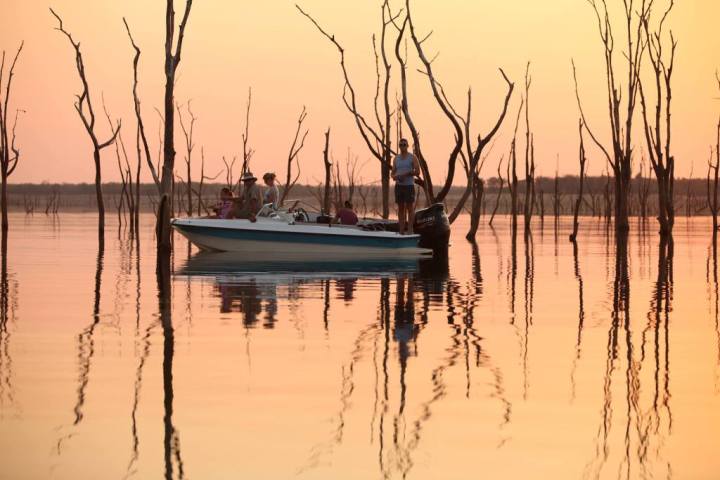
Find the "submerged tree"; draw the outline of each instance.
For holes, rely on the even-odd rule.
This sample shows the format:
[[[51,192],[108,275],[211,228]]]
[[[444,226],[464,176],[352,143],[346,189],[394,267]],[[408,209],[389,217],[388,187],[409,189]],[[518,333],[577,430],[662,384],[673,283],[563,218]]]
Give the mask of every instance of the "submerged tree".
[[[140,178],[143,153],[145,156],[146,161],[154,182],[159,191],[160,185],[160,181],[150,153],[149,144],[145,132],[141,111],[141,104],[138,92],[138,66],[141,54],[141,50],[134,41],[130,28],[125,18],[123,18],[123,22],[126,28],[131,45],[135,53],[133,60],[133,101],[137,127],[136,130],[136,154],[137,158],[136,169],[136,177],[135,182],[137,187],[135,193],[135,209],[133,217],[134,227],[139,242]]]
[[[660,224],[660,234],[664,236],[671,235],[673,230],[675,213],[674,204],[674,172],[675,162],[671,150],[671,112],[672,90],[671,83],[677,43],[671,30],[669,34],[669,44],[667,44],[663,30],[665,22],[674,5],[674,0],[671,0],[669,5],[661,19],[656,31],[651,31],[649,23],[649,16],[644,18],[643,25],[647,52],[653,72],[656,96],[654,114],[649,119],[648,110],[648,104],[642,82],[639,83],[640,90],[645,136],[648,148],[650,161],[657,180],[658,190],[658,220]],[[664,47],[669,47],[669,53]]]
[[[9,226],[8,221],[8,207],[7,186],[8,178],[16,169],[20,156],[20,151],[16,144],[16,132],[17,122],[20,110],[16,110],[12,128],[9,128],[8,119],[8,112],[12,90],[12,81],[16,64],[24,45],[22,41],[9,67],[7,81],[3,86],[3,76],[5,72],[5,65],[6,55],[4,50],[2,54],[2,60],[0,64],[0,182],[0,208],[2,212],[2,218],[3,246]]]
[[[534,138],[530,128],[529,105],[529,93],[531,84],[530,67],[530,63],[528,62],[525,75],[525,109],[526,131],[525,166],[525,185],[524,208],[524,229],[526,233],[530,231],[530,225],[533,212],[535,187],[535,172],[534,149]]]
[[[324,185],[322,207],[322,212],[326,215],[330,215],[331,211],[331,187],[332,163],[329,156],[330,133],[331,131],[329,126],[327,130],[324,134],[325,138],[323,154],[323,160],[325,176],[324,181]]]
[[[575,203],[573,213],[573,230],[569,238],[571,242],[576,242],[579,225],[578,217],[583,198],[584,188],[584,182],[586,171],[586,165],[587,161],[586,156],[583,138],[583,125],[582,120],[579,120],[579,124],[578,128],[580,141],[579,146],[579,165],[580,169],[579,178],[579,189],[578,196]]]
[[[167,0],[166,13],[165,66],[164,126],[163,155],[163,161],[159,187],[160,195],[157,216],[156,231],[159,258],[162,255],[163,265],[169,268],[169,256],[171,249],[171,230],[170,221],[172,213],[172,201],[175,153],[174,144],[174,92],[176,71],[181,59],[181,55],[185,31],[191,10],[193,0],[187,0],[183,17],[178,27],[175,24],[174,0]],[[177,41],[175,41],[176,29],[177,27]]]
[[[82,92],[77,97],[75,108],[92,143],[93,149],[93,157],[95,168],[95,181],[96,199],[98,211],[98,225],[100,238],[104,236],[105,214],[105,209],[102,190],[101,161],[101,151],[115,142],[122,123],[118,120],[116,127],[112,132],[112,136],[106,142],[100,142],[95,131],[95,123],[96,119],[91,98],[89,86],[85,72],[85,68],[79,42],[75,41],[70,33],[64,29],[62,18],[51,8],[50,13],[58,20],[57,30],[63,33],[67,38],[75,51],[76,66],[82,86]]]
[[[191,216],[193,211],[193,200],[191,168],[192,162],[192,153],[195,146],[194,139],[194,130],[197,119],[192,110],[190,101],[188,101],[186,107],[189,117],[189,121],[187,125],[183,116],[180,105],[176,106],[178,117],[185,140],[186,152],[184,160],[186,165],[186,192],[187,203],[185,211],[189,217]]]
[[[301,134],[303,123],[307,116],[306,109],[304,105],[298,118],[296,131],[288,154],[285,185],[278,203],[281,207],[287,198],[289,193],[299,180],[301,172],[299,159],[298,155],[304,146],[305,140],[309,132],[307,129]],[[293,174],[293,164],[295,164],[295,171]]]
[[[615,31],[606,0],[588,0],[595,13],[599,35],[603,45],[607,99],[611,136],[611,149],[601,142],[590,127],[583,111],[574,62],[572,63],[576,97],[585,129],[597,147],[601,150],[613,172],[614,180],[614,198],[615,228],[618,233],[624,233],[629,230],[628,203],[630,188],[633,150],[632,137],[634,115],[640,84],[641,63],[646,42],[644,38],[643,28],[650,15],[653,0],[642,0],[641,6],[634,0],[623,0],[623,17],[622,27],[625,32],[625,49],[621,53],[622,62],[627,74],[626,82],[623,86],[616,58]]]
[[[340,64],[344,79],[342,99],[345,106],[354,119],[357,128],[369,151],[381,163],[382,201],[382,216],[386,219],[389,215],[389,183],[393,150],[391,146],[393,115],[390,105],[391,64],[389,62],[386,48],[388,35],[388,28],[400,14],[393,15],[390,10],[389,1],[385,0],[381,6],[381,18],[380,49],[379,54],[376,38],[373,34],[373,51],[375,55],[377,80],[373,105],[374,118],[376,125],[372,126],[358,105],[358,97],[345,63],[345,50],[335,36],[326,32],[315,19],[298,5],[296,7],[300,13],[310,20],[320,33],[324,35],[336,48],[340,55]],[[382,59],[382,71],[379,65]]]
[[[708,162],[707,185],[707,203],[712,216],[713,238],[717,238],[718,224],[718,213],[720,209],[718,202],[718,191],[720,176],[720,117],[719,115],[716,133],[716,140],[715,151],[713,154],[713,147],[710,148],[710,157]],[[720,90],[720,75],[716,74],[717,85]]]

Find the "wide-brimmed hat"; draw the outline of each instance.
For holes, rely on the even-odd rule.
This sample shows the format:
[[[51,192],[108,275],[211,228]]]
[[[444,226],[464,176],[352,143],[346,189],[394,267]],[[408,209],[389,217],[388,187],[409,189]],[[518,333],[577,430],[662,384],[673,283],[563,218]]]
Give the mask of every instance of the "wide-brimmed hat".
[[[257,178],[249,171],[248,171],[241,177],[241,181],[243,182],[253,180],[257,180]]]

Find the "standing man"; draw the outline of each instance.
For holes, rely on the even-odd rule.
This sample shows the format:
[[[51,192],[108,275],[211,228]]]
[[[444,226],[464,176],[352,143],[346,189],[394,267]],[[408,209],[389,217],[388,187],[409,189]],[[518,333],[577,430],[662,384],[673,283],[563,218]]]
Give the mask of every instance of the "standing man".
[[[400,152],[394,159],[392,169],[392,177],[395,181],[395,199],[398,206],[399,226],[399,232],[401,235],[413,233],[415,194],[414,178],[419,175],[420,171],[418,160],[414,154],[408,151],[408,141],[402,138],[399,143]]]

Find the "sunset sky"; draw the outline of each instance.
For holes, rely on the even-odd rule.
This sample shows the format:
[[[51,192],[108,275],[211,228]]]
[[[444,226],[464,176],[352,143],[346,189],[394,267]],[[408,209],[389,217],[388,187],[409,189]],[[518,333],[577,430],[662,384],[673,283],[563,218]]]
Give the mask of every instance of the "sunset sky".
[[[183,104],[190,98],[197,118],[195,172],[199,172],[200,146],[204,146],[207,172],[214,175],[222,168],[221,157],[242,154],[241,133],[248,87],[254,92],[249,141],[256,152],[251,167],[256,174],[273,169],[282,177],[299,110],[307,106],[308,141],[301,154],[302,182],[321,179],[323,130],[331,126],[334,157],[344,160],[349,147],[365,164],[361,174],[365,181],[376,181],[379,167],[369,155],[340,99],[343,85],[336,49],[295,9],[294,1],[241,2],[233,0],[195,0],[189,23],[175,98]],[[22,39],[26,45],[16,71],[12,109],[24,109],[18,129],[18,140],[23,159],[11,182],[92,182],[93,174],[91,144],[73,107],[74,97],[80,90],[72,49],[47,9],[52,5],[81,44],[103,141],[109,129],[102,113],[101,92],[113,116],[122,118],[126,147],[134,151],[135,121],[132,112],[132,52],[121,19],[125,15],[143,52],[140,69],[141,97],[153,153],[157,151],[158,116],[153,107],[162,107],[164,20],[164,1],[3,0],[0,16],[0,47],[12,54]],[[505,85],[496,68],[502,67],[517,85],[510,112],[517,110],[526,61],[532,61],[531,119],[536,141],[536,157],[539,175],[553,175],[558,154],[561,175],[577,172],[577,111],[573,91],[570,58],[575,58],[589,122],[605,140],[608,135],[601,45],[591,7],[584,0],[477,0],[413,1],[415,23],[420,32],[435,31],[426,46],[429,53],[441,52],[433,67],[456,106],[461,106],[468,86],[474,88],[474,132],[487,130],[501,108]],[[704,176],[709,145],[713,141],[720,103],[714,72],[720,65],[720,38],[717,34],[720,4],[717,0],[678,0],[669,22],[679,42],[674,83],[674,149],[678,176],[687,176],[694,162],[695,176]],[[300,0],[300,4],[346,47],[348,65],[363,111],[370,115],[376,75],[370,39],[379,30],[380,0]],[[444,171],[453,133],[431,97],[426,79],[415,71],[417,60],[411,49],[411,105],[422,134],[425,153],[438,182]],[[514,114],[510,114],[483,174],[494,175],[498,157],[507,152]],[[118,179],[113,148],[103,151],[104,181]],[[595,149],[590,149],[590,173],[598,173],[606,167]],[[176,144],[178,166],[183,165],[183,145],[179,128]],[[176,1],[177,11],[182,12],[185,1]]]

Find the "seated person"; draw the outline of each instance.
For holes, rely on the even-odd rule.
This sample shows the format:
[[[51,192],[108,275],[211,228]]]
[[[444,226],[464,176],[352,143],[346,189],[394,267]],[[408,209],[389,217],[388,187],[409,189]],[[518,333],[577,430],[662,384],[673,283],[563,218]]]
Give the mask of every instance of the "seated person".
[[[338,223],[345,225],[356,225],[358,222],[358,218],[353,209],[353,204],[349,201],[344,201],[344,207],[339,209],[336,214],[335,219]]]
[[[233,207],[234,199],[232,191],[229,188],[225,187],[220,190],[220,200],[212,209],[215,214],[214,218],[225,219],[233,218]]]
[[[280,197],[279,193],[279,189],[275,183],[276,177],[275,173],[270,172],[263,174],[263,180],[266,186],[263,193],[263,204],[272,204],[273,209],[277,210]]]
[[[262,206],[262,194],[259,187],[256,183],[257,179],[252,173],[247,171],[240,180],[243,182],[243,189],[241,194],[240,203],[236,203],[234,214],[235,218],[244,219],[248,219],[254,223],[256,220],[256,215]]]

